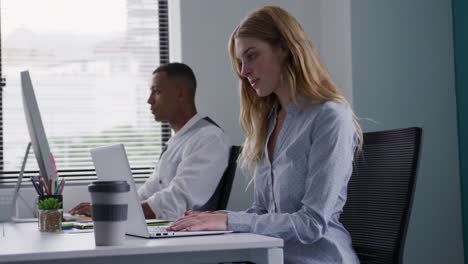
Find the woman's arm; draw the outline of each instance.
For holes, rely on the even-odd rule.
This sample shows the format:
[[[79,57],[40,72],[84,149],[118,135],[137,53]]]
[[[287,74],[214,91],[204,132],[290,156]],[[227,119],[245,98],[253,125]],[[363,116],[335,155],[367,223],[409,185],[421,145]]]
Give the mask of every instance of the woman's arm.
[[[315,125],[316,129],[312,133],[313,141],[309,152],[308,167],[308,173],[305,183],[305,194],[301,202],[301,209],[293,213],[275,213],[257,214],[246,212],[228,212],[226,219],[228,229],[241,232],[249,232],[278,237],[287,240],[294,240],[304,243],[312,243],[320,239],[327,230],[329,221],[333,215],[340,212],[336,207],[341,192],[347,185],[352,169],[352,161],[354,156],[355,136],[355,129],[351,113],[347,111],[322,111],[317,118]],[[175,227],[184,228],[190,226],[191,230],[210,230],[210,226],[197,221],[197,219],[193,219]],[[201,220],[211,223],[216,220],[205,214]],[[225,220],[219,217],[218,221]],[[212,225],[217,226],[221,222]]]

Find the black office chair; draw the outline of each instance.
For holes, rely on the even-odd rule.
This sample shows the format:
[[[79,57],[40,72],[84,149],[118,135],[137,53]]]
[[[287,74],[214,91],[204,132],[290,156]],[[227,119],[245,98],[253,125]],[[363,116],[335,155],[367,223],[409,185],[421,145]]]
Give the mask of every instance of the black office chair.
[[[404,129],[365,133],[362,152],[357,152],[354,161],[354,169],[348,185],[348,192],[347,201],[340,219],[351,235],[354,249],[357,253],[361,263],[387,263],[391,264],[402,263],[405,240],[411,211],[419,160],[422,136],[422,128],[413,127]]]
[[[229,156],[228,165],[214,193],[205,205],[198,210],[203,211],[226,210],[229,199],[237,167],[237,161],[238,157],[241,152],[242,148],[241,146],[231,146]]]

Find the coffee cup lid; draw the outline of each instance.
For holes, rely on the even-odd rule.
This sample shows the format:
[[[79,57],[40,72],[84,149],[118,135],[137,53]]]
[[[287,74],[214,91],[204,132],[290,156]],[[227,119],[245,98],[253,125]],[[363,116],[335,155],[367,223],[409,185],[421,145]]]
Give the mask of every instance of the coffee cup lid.
[[[89,192],[127,192],[131,189],[130,188],[129,184],[125,181],[93,181],[92,183],[88,185],[88,188]]]

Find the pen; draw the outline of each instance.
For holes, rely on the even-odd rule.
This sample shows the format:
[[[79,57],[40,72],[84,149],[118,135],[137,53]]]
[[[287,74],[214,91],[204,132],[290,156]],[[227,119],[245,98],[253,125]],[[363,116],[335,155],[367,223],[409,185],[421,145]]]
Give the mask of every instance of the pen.
[[[41,179],[40,177],[42,184],[43,182],[43,186],[45,190],[45,191],[49,196],[50,194],[49,190],[47,186],[46,180],[43,180],[45,179],[41,177]]]
[[[65,181],[63,177],[60,186],[61,184],[60,189],[60,190],[59,194],[62,195],[64,187]]]
[[[40,192],[41,190],[41,195],[44,196],[44,191],[43,184],[41,178],[41,176],[38,176],[39,186]]]
[[[30,179],[33,185],[33,186],[35,189],[38,195],[41,196],[41,193],[38,186],[37,185],[34,180],[34,177],[30,177],[32,178]]]

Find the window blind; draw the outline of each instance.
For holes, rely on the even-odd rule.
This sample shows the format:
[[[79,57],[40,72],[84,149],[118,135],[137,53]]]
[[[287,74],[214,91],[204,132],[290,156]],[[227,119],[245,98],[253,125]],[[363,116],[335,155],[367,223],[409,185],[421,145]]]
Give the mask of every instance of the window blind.
[[[119,143],[124,144],[135,179],[145,178],[152,172],[162,150],[162,144],[170,138],[171,130],[167,123],[157,123],[152,115],[147,101],[152,72],[158,65],[169,61],[168,15],[168,1],[146,0],[86,0],[74,1],[46,0],[2,0],[0,4],[0,73],[6,80],[0,96],[0,184],[16,180],[29,138],[23,108],[21,94],[20,71],[29,70],[51,151],[55,157],[60,176],[72,180],[89,180],[96,177],[89,149]],[[26,167],[25,178],[39,174],[34,154],[30,153]]]

